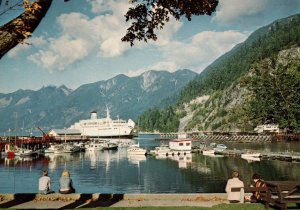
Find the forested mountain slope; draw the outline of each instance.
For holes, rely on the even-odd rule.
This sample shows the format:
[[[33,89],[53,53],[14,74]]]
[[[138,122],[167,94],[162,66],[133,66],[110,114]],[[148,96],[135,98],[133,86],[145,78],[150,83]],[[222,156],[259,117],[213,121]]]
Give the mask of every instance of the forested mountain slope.
[[[300,121],[299,110],[299,89],[300,85],[299,60],[300,32],[300,15],[295,15],[290,17],[278,20],[267,26],[263,27],[252,33],[246,41],[236,46],[230,51],[219,58],[209,66],[198,76],[187,85],[180,94],[180,98],[177,104],[170,108],[162,110],[150,110],[140,117],[141,127],[145,129],[151,128],[162,131],[177,131],[182,119],[191,119],[180,128],[187,130],[253,131],[253,128],[259,124],[266,123],[278,123],[281,129],[286,129],[290,131],[295,132],[299,130]],[[164,125],[173,125],[172,128]],[[196,100],[201,98],[206,100]],[[152,116],[155,112],[155,118]]]

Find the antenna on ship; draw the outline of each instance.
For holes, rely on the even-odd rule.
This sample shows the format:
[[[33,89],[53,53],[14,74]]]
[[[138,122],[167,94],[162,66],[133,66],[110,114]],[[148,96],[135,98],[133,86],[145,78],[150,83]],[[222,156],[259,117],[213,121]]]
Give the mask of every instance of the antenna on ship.
[[[107,118],[108,119],[110,119],[110,116],[108,106],[106,105]]]

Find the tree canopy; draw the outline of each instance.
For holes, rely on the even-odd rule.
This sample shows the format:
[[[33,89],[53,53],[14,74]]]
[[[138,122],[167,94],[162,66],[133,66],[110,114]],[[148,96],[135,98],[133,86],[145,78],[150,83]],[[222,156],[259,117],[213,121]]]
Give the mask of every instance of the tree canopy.
[[[129,9],[125,16],[127,21],[132,21],[131,26],[127,29],[127,33],[122,39],[121,41],[130,42],[131,46],[133,45],[135,40],[143,41],[147,42],[147,40],[157,40],[157,37],[155,33],[155,29],[163,29],[164,25],[167,23],[172,15],[178,21],[183,15],[190,21],[193,15],[199,16],[200,15],[211,15],[215,10],[218,4],[218,0],[131,0],[131,3],[136,5]]]
[[[189,21],[193,15],[199,16],[200,15],[211,15],[215,10],[219,0],[131,0],[128,2],[133,5],[125,15],[126,21],[130,21],[131,25],[127,30],[127,32],[121,40],[125,42],[129,42],[133,46],[134,41],[139,40],[137,41],[157,40],[157,38],[155,30],[163,29],[164,25],[168,22],[172,15],[177,21],[184,15]],[[47,12],[53,0],[36,0],[32,2],[29,0],[19,0],[16,5],[22,5],[25,10],[22,14],[4,25],[0,27],[0,59],[11,49],[20,43],[24,43],[24,40],[30,36],[36,28]],[[70,0],[63,0],[66,2]]]

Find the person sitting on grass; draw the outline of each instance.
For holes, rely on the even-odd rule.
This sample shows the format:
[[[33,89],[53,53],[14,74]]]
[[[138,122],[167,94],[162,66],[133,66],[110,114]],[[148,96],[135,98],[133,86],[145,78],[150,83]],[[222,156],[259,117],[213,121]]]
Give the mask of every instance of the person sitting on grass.
[[[229,202],[232,203],[244,203],[244,183],[239,178],[239,174],[237,171],[233,171],[232,176],[232,178],[228,180],[226,186],[225,190],[227,193],[227,197]],[[239,188],[238,190],[234,190],[231,188]]]
[[[60,180],[59,179],[60,187],[59,191],[62,195],[63,194],[75,193],[75,189],[73,187],[72,179],[70,177],[70,173],[66,170],[65,169],[62,173]]]

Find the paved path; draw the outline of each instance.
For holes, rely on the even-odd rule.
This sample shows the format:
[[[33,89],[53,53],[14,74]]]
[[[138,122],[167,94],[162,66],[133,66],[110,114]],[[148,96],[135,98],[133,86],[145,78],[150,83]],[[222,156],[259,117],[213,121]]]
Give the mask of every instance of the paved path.
[[[54,193],[56,194],[45,195],[31,194],[0,194],[0,208],[27,209],[70,209],[79,208],[110,207],[136,207],[175,206],[195,206],[210,207],[222,203],[227,203],[226,197],[226,193],[200,194],[80,194],[76,193],[76,194],[63,195]]]

